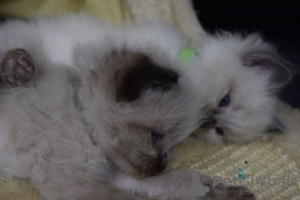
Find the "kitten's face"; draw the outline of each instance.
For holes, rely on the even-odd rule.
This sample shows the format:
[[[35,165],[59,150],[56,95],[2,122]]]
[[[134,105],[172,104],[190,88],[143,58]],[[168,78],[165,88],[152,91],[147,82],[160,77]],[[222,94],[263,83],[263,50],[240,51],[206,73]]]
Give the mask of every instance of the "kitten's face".
[[[117,111],[123,111],[117,113],[118,116],[114,118],[115,125],[109,126],[107,132],[114,133],[110,141],[114,143],[109,148],[107,154],[109,159],[123,171],[135,177],[141,177],[158,174],[165,169],[167,162],[167,153],[170,148],[187,137],[190,132],[201,124],[190,117],[191,110],[185,108],[185,106],[181,103],[189,103],[186,101],[180,102],[181,95],[176,95],[177,92],[164,92],[163,96],[154,94],[150,92],[134,103],[120,105]]]
[[[282,125],[276,120],[276,108],[277,98],[276,94],[278,88],[283,86],[290,78],[291,73],[286,64],[276,53],[274,49],[270,46],[262,43],[261,39],[257,35],[252,35],[245,39],[235,36],[225,36],[208,40],[206,44],[199,51],[199,57],[196,61],[201,68],[198,73],[198,77],[194,77],[202,87],[206,88],[206,100],[207,104],[206,108],[212,112],[217,122],[213,129],[196,131],[195,136],[212,143],[224,143],[234,142],[241,143],[253,140],[261,136],[270,129],[274,130],[278,130],[282,129]],[[193,71],[195,75],[197,72]]]
[[[173,61],[165,55],[160,58],[161,52],[154,55],[128,50],[126,48],[121,50],[115,49],[106,54],[100,56],[105,57],[94,63],[81,61],[80,65],[84,66],[89,65],[100,66],[93,69],[86,83],[87,89],[84,90],[88,108],[95,125],[99,131],[95,136],[95,140],[100,144],[107,160],[122,171],[130,175],[138,178],[157,174],[166,168],[167,158],[167,151],[173,146],[184,139],[193,131],[201,125],[209,117],[206,113],[202,111],[203,106],[200,100],[201,96],[193,91],[194,85],[176,70],[177,61]]]

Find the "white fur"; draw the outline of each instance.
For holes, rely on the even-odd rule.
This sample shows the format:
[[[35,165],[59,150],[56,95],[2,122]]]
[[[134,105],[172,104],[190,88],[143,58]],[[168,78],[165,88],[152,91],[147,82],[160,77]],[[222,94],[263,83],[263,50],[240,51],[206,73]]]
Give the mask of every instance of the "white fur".
[[[119,38],[115,36],[121,33],[122,37],[126,38],[128,45],[138,50],[140,43],[149,44],[153,43],[160,46],[166,53],[171,54],[173,58],[178,56],[178,52],[183,46],[187,44],[187,40],[171,26],[163,22],[146,22],[134,25],[126,24],[123,26],[115,26],[107,22],[101,21],[84,14],[68,14],[70,15],[60,16],[56,18],[38,18],[32,21],[18,21],[12,20],[11,22],[1,25],[0,34],[0,44],[6,47],[1,49],[1,55],[9,49],[24,47],[24,45],[30,45],[27,41],[34,41],[34,45],[40,43],[39,46],[52,62],[59,63],[68,66],[74,66],[72,62],[72,52],[75,46],[79,44],[84,44],[87,42],[105,41],[108,37]]]
[[[200,130],[197,131],[196,137],[203,139],[211,143],[235,142],[240,143],[248,142],[256,139],[266,134],[269,127],[276,126],[273,121],[276,117],[277,102],[278,100],[277,96],[278,90],[282,85],[279,86],[271,80],[276,72],[276,66],[256,66],[248,67],[243,64],[243,60],[246,55],[257,54],[267,55],[272,59],[276,60],[278,56],[274,47],[262,40],[260,36],[256,34],[249,35],[245,37],[237,34],[223,33],[215,36],[207,36],[200,41],[201,43],[197,53],[198,54],[190,64],[189,71],[192,78],[198,85],[202,92],[206,93],[206,97],[207,109],[213,110],[217,122],[215,127],[219,127],[223,129],[224,135],[218,135],[214,128],[206,131]],[[230,101],[227,106],[219,108],[219,102],[226,94],[230,94]],[[291,73],[287,67],[286,73]],[[281,83],[284,85],[288,80]]]

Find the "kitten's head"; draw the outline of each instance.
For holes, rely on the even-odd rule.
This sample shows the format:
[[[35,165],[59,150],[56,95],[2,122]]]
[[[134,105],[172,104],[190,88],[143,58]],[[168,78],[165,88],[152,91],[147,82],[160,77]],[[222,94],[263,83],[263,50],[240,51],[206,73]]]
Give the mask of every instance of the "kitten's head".
[[[202,112],[201,93],[190,92],[196,87],[177,69],[177,59],[173,60],[159,48],[149,44],[144,48],[126,44],[119,46],[112,42],[103,49],[103,45],[89,45],[84,48],[79,48],[75,54],[77,58],[76,64],[89,69],[84,75],[84,84],[81,96],[84,102],[87,118],[95,127],[94,141],[98,144],[107,160],[123,172],[135,177],[141,177],[158,174],[166,168],[167,152],[172,146],[181,141],[202,124],[206,119],[210,119],[206,113]]]
[[[214,128],[205,131],[201,130],[196,131],[194,135],[199,138],[204,139],[212,143],[233,142],[244,143],[255,139],[270,131],[283,131],[283,127],[276,116],[276,109],[278,89],[282,88],[286,83],[292,79],[293,72],[293,67],[276,53],[275,48],[269,44],[265,43],[256,33],[245,37],[225,33],[214,37],[212,36],[205,39],[200,47],[198,52],[199,56],[193,61],[191,70],[193,79],[198,81],[200,88],[199,92],[206,92],[206,109],[212,111],[217,122]]]

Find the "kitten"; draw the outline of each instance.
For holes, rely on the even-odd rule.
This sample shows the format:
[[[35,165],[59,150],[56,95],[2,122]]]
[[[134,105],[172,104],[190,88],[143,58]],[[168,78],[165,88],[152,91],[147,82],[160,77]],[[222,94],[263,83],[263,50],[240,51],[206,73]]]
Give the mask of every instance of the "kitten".
[[[213,180],[206,176],[198,175],[201,181],[208,191],[204,196],[191,196],[188,192],[197,171],[184,170],[165,172],[168,150],[211,117],[203,109],[201,92],[196,93],[194,85],[184,73],[178,71],[178,61],[160,49],[158,44],[132,46],[120,33],[119,37],[109,37],[104,41],[76,45],[71,53],[73,69],[66,66],[58,66],[43,50],[38,40],[23,40],[19,47],[4,52],[5,44],[1,46],[1,78],[3,83],[0,95],[0,172],[13,176],[29,179],[44,199],[94,199],[127,200],[140,199],[135,193],[159,199],[255,199],[254,195],[244,187],[214,185]],[[25,87],[15,87],[21,85]]]
[[[276,53],[276,49],[270,44],[266,42],[257,34],[251,34],[245,37],[237,34],[223,33],[214,36],[208,35],[200,40],[201,43],[198,49],[196,57],[191,61],[189,70],[193,80],[199,85],[199,92],[206,92],[206,108],[212,111],[217,122],[214,128],[206,130],[198,130],[194,132],[193,136],[207,141],[211,143],[228,143],[232,142],[241,143],[252,141],[264,135],[268,132],[284,132],[284,127],[277,118],[278,91],[292,79],[294,71],[293,66]]]

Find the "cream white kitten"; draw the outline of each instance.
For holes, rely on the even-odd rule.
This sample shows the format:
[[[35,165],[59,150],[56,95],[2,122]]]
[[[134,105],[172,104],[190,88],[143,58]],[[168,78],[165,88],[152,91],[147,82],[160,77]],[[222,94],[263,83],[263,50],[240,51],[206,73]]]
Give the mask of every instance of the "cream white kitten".
[[[0,96],[0,169],[3,174],[29,179],[44,199],[94,199],[127,200],[140,199],[136,194],[162,199],[200,199],[204,200],[215,199],[255,199],[254,195],[250,193],[243,187],[230,187],[220,184],[214,185],[213,180],[206,176],[198,175],[207,194],[195,196],[188,192],[197,171],[185,170],[165,172],[168,149],[184,139],[194,130],[212,118],[203,108],[202,93],[198,91],[194,84],[184,72],[180,73],[178,59],[167,51],[163,41],[153,39],[147,35],[130,35],[131,30],[108,27],[108,35],[86,42],[84,36],[75,31],[77,24],[73,25],[64,17],[62,21],[44,20],[49,23],[41,30],[42,22],[30,22],[12,21],[0,26],[1,76],[2,84]],[[51,23],[65,25],[58,29],[72,30],[68,39],[54,34],[57,29],[51,29]],[[59,40],[62,44],[61,48],[53,44]],[[43,40],[46,33],[48,40]],[[78,39],[79,43],[71,44]],[[136,30],[141,29],[137,25]]]
[[[243,36],[238,34],[223,33],[213,36],[208,35],[200,40],[201,44],[197,50],[197,56],[191,61],[189,71],[192,78],[199,86],[199,92],[206,92],[206,108],[214,113],[214,117],[217,121],[215,128],[207,130],[198,130],[193,135],[198,138],[203,139],[211,143],[226,143],[233,142],[242,143],[252,141],[264,135],[269,132],[284,132],[284,127],[277,118],[278,91],[287,83],[292,79],[294,70],[293,66],[276,53],[276,49],[270,44],[266,42],[257,34],[251,34],[247,36]]]

